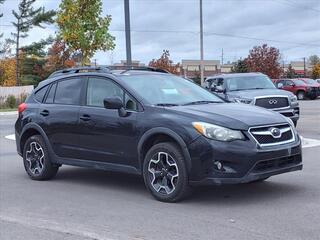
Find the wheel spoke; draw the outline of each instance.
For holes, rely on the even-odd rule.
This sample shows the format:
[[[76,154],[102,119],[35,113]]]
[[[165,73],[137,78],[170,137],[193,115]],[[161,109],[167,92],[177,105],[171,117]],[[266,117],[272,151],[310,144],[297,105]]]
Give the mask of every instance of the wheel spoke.
[[[148,170],[149,174],[149,178],[152,186],[156,191],[161,193],[164,194],[169,194],[173,192],[175,190],[179,174],[178,173],[178,167],[174,158],[169,154],[165,152],[159,152],[153,156],[149,163]]]
[[[26,152],[26,160],[29,164],[28,168],[32,174],[37,175],[41,174],[42,171],[44,167],[44,152],[40,144],[36,142],[31,142],[27,151]]]

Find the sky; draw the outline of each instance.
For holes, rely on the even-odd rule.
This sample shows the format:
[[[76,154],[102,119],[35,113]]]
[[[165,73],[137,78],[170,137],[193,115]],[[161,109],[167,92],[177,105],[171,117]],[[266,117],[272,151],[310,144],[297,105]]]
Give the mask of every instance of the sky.
[[[204,60],[222,60],[222,48],[224,63],[246,57],[253,46],[266,44],[279,48],[283,62],[298,61],[315,54],[320,55],[320,0],[203,0],[204,46]],[[164,49],[169,49],[173,62],[179,62],[183,59],[200,59],[199,8],[199,0],[130,0],[132,59],[147,63],[154,58],[158,58]],[[124,18],[124,11],[123,0],[103,0],[103,15],[112,15],[112,21],[110,27],[110,32],[116,39],[116,48],[112,51],[104,52],[98,51],[94,57],[98,64],[107,65],[119,62],[126,58],[125,47]],[[10,32],[14,30],[11,23],[13,20],[12,9],[17,9],[19,0],[7,0],[0,7],[4,15],[0,20],[0,32],[4,32],[5,37],[10,37]],[[28,38],[22,40],[22,45],[31,43],[54,34],[57,30],[57,26],[51,25],[43,29],[33,28]],[[58,9],[60,0],[37,0],[35,6],[43,6],[47,9]]]

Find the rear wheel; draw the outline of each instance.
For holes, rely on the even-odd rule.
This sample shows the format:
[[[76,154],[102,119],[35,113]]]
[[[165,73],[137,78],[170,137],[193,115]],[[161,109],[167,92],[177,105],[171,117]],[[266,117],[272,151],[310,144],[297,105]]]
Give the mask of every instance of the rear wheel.
[[[302,100],[305,99],[305,92],[303,91],[299,91],[298,90],[297,95],[298,100]]]
[[[45,180],[53,178],[56,174],[58,170],[59,166],[51,163],[48,152],[47,147],[41,135],[34,135],[29,138],[26,142],[24,146],[23,157],[24,166],[27,173],[31,179],[36,180]]]
[[[184,157],[180,149],[176,144],[167,142],[154,145],[147,153],[144,162],[143,171],[143,175],[146,187],[149,191],[157,200],[165,202],[176,202],[185,198],[188,194],[190,190],[188,183],[188,177]]]

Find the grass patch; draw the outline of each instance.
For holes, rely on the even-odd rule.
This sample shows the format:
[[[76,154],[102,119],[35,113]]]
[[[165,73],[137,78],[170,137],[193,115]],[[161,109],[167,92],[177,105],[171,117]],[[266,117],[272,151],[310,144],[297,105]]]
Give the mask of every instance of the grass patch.
[[[15,108],[3,108],[5,109],[0,109],[0,112],[4,112],[17,111],[17,109]]]

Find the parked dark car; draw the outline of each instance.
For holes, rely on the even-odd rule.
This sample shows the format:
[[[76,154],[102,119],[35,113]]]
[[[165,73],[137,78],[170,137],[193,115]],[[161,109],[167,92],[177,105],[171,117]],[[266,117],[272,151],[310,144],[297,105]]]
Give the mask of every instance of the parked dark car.
[[[296,95],[299,100],[302,100],[308,98],[312,100],[316,99],[320,94],[320,88],[315,84],[317,83],[311,83],[305,80],[301,79],[280,79],[275,83],[278,88],[284,90],[289,91]]]
[[[224,99],[233,102],[255,105],[276,111],[289,118],[294,122],[296,126],[299,118],[300,111],[299,110],[299,104],[295,95],[286,91],[280,90],[276,88],[268,76],[260,73],[237,73],[233,74],[222,74],[206,78],[205,87],[218,95]]]
[[[301,141],[290,119],[272,111],[249,105],[228,103],[214,94],[189,81],[171,74],[149,71],[128,70],[115,72],[100,68],[81,68],[65,70],[55,73],[48,79],[42,82],[19,108],[19,115],[15,125],[17,151],[22,156],[25,169],[30,178],[36,180],[50,179],[55,176],[59,168],[63,164],[136,174],[142,175],[147,188],[154,197],[160,201],[173,202],[180,200],[187,195],[192,185],[213,184],[230,184],[262,181],[274,175],[302,169]]]

